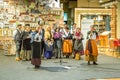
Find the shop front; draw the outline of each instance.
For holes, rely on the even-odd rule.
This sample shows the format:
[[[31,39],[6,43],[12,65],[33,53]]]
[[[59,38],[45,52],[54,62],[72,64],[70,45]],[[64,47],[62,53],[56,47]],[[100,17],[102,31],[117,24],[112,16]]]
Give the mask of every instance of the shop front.
[[[112,7],[108,9],[102,8],[75,8],[75,15],[74,20],[78,27],[81,27],[81,30],[84,34],[84,38],[85,38],[83,42],[84,42],[85,45],[86,41],[87,31],[89,31],[90,27],[90,25],[94,25],[94,26],[96,30],[99,34],[99,40],[97,44],[98,44],[99,53],[115,57],[119,57],[119,52],[118,47],[117,49],[114,45],[114,41],[116,40],[116,8],[117,7],[113,6]]]

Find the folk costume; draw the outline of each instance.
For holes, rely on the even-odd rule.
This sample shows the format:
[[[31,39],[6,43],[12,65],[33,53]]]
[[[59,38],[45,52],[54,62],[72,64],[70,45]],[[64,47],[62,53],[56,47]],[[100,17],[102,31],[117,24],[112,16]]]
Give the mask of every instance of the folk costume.
[[[15,60],[19,61],[20,59],[21,61],[20,55],[22,43],[22,39],[23,31],[21,30],[22,26],[20,23],[17,27],[17,29],[13,32],[13,36],[16,47],[16,56]]]
[[[96,61],[97,63],[98,50],[96,42],[96,40],[98,37],[98,33],[95,31],[89,31],[87,34],[87,39],[88,39],[86,43],[86,48],[85,53],[86,57],[85,55],[87,62],[88,60],[88,65],[90,65],[90,61],[93,61],[93,64],[97,65]]]
[[[46,29],[44,38],[45,40],[45,48],[44,57],[48,59],[51,59],[53,55],[53,51],[52,53],[53,49],[53,41],[51,32],[51,28],[50,27],[46,27],[48,28]]]
[[[42,43],[41,45],[42,36],[42,32],[34,31],[36,32],[32,32],[31,35],[31,45],[32,55],[31,64],[35,65],[35,68],[39,68],[41,63],[41,51]]]
[[[76,32],[74,35],[75,42],[74,43],[74,58],[77,52],[79,55],[83,55],[84,54],[83,41],[82,43],[83,38],[83,34],[80,32]]]
[[[58,32],[54,32],[53,36],[54,38],[54,53],[56,58],[61,57],[61,53],[62,43],[62,34],[59,30]]]
[[[30,37],[31,31],[26,31],[26,29],[23,33],[22,46],[21,56],[22,60],[26,60],[27,61],[31,60],[31,43],[30,42],[31,38]]]
[[[62,46],[63,50],[62,48],[63,52],[63,55],[67,56],[66,57],[66,58],[70,58],[69,57],[72,53],[72,35],[69,30],[68,28],[66,29],[64,29],[64,34],[62,34],[63,40],[63,48]]]

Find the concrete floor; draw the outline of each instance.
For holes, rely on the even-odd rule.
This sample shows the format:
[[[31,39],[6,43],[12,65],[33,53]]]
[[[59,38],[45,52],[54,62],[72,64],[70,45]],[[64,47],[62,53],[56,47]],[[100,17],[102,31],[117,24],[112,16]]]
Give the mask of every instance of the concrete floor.
[[[120,59],[115,58],[103,55],[99,55],[98,60],[98,64],[100,65],[87,65],[87,63],[83,58],[85,57],[82,57],[82,59],[78,61],[71,58],[72,59],[63,59],[62,62],[63,62],[62,65],[58,62],[61,60],[57,59],[42,60],[41,68],[37,70],[34,69],[30,62],[31,61],[15,61],[15,56],[6,56],[2,53],[4,52],[0,50],[0,80],[97,80],[95,79],[101,80],[102,78],[120,78]]]

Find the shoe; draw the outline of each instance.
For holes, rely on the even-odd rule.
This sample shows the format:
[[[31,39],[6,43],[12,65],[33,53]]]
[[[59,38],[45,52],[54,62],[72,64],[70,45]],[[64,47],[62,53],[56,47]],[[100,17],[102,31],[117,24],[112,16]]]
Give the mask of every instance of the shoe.
[[[26,61],[29,61],[29,59],[26,59]]]
[[[57,59],[58,59],[58,57],[54,57]]]
[[[35,64],[34,69],[37,69],[37,66]]]
[[[35,65],[34,69],[35,67],[35,69],[39,69],[39,67],[41,66]]]
[[[15,58],[16,61],[20,61],[22,59],[19,58]]]
[[[67,58],[69,58],[68,54],[66,57]]]
[[[59,59],[62,59],[62,57],[59,57]]]
[[[88,61],[88,65],[90,65],[90,61]]]
[[[39,64],[37,67],[38,68],[40,68]]]
[[[99,65],[95,62],[93,62],[93,65]]]

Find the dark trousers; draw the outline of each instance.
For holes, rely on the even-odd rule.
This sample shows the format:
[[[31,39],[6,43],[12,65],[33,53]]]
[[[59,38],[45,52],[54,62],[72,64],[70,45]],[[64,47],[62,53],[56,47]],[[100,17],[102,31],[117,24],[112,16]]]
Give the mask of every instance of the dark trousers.
[[[20,58],[20,54],[22,43],[22,41],[17,41],[15,42],[16,48],[16,58]]]
[[[45,44],[43,40],[41,43],[41,57],[45,51]]]

